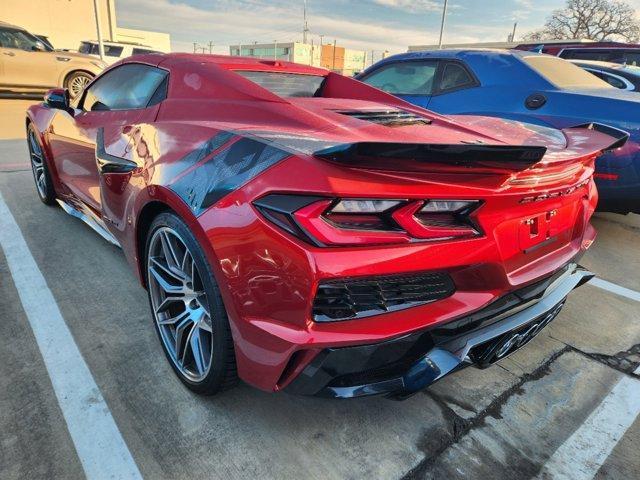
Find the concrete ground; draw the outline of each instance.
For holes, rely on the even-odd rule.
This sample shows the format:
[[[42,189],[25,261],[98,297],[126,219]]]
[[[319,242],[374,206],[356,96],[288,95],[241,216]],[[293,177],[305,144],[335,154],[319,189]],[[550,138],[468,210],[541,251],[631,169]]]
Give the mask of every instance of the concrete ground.
[[[25,126],[24,122],[26,109],[33,104],[41,101],[41,96],[29,95],[13,95],[17,98],[8,99],[9,94],[0,94],[0,140],[20,138],[24,136]]]
[[[264,393],[243,385],[218,397],[204,398],[191,394],[179,383],[164,357],[152,325],[145,291],[138,285],[121,252],[60,209],[42,205],[36,195],[23,139],[0,141],[0,191],[48,287],[142,477],[147,478],[265,478],[353,479],[504,478],[572,478],[627,479],[639,477],[640,408],[634,403],[640,396],[640,302],[632,298],[640,289],[640,223],[637,216],[602,215],[594,220],[600,236],[582,263],[608,282],[629,289],[616,293],[588,284],[573,292],[560,316],[525,348],[491,368],[462,370],[402,403],[379,398],[339,401]],[[74,444],[63,399],[57,398],[50,372],[57,366],[45,363],[7,261],[10,251],[0,244],[0,478],[6,480],[28,478],[84,478],[82,446]],[[5,115],[5,102],[0,100],[0,119]]]

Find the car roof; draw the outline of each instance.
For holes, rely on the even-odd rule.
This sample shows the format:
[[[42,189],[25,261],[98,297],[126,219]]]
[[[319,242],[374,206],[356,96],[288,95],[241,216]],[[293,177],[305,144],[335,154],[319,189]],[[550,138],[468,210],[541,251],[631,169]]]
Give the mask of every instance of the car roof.
[[[200,64],[206,63],[215,65],[223,69],[230,70],[249,70],[264,71],[283,72],[326,76],[328,69],[309,66],[286,61],[278,60],[263,59],[252,57],[247,57],[224,55],[204,54],[182,53],[164,53],[162,54],[154,54],[154,60],[157,60],[159,56],[163,57],[160,63],[164,66],[170,67],[171,65],[182,64],[189,62]],[[133,56],[132,59],[139,58],[143,56]]]
[[[400,60],[422,58],[427,59],[431,57],[452,58],[467,54],[477,54],[489,56],[506,55],[516,56],[523,57],[521,56],[541,55],[537,52],[517,50],[505,49],[479,48],[474,48],[472,49],[451,49],[433,50],[415,51],[398,54],[385,58],[383,61],[391,59]]]
[[[570,47],[599,48],[632,47],[639,47],[640,44],[620,42],[608,41],[599,42],[597,41],[583,41],[581,42],[568,40],[570,41],[544,41],[519,44],[516,48],[527,47],[536,47],[542,45],[552,47],[550,46]]]
[[[632,45],[634,46],[622,46],[600,47],[593,47],[585,48],[578,46],[572,46],[564,48],[560,51],[573,51],[580,50],[602,52],[630,51],[636,51],[640,50],[640,46]]]
[[[486,58],[491,58],[509,56],[516,58],[521,58],[529,56],[545,55],[536,52],[506,49],[476,48],[469,49],[453,49],[431,50],[415,51],[393,55],[383,59],[367,69],[366,71],[371,71],[376,68],[391,62],[398,61],[425,60],[432,58],[438,58],[453,59],[465,57]]]
[[[16,29],[21,30],[27,31],[22,27],[7,23],[7,22],[0,21],[0,27]]]

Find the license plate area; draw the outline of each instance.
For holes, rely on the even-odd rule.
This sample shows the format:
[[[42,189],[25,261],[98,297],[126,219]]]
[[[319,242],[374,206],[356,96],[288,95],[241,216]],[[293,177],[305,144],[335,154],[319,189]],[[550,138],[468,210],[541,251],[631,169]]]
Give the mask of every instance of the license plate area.
[[[506,357],[525,345],[530,341],[546,326],[558,315],[564,303],[564,301],[556,306],[550,311],[531,321],[526,324],[472,348],[469,355],[472,361],[480,368],[485,368]]]
[[[541,212],[524,218],[520,221],[518,231],[518,241],[520,249],[526,253],[534,250],[538,247],[551,242],[558,238],[565,231],[572,228],[575,222],[576,212],[574,205],[565,205],[560,207]]]

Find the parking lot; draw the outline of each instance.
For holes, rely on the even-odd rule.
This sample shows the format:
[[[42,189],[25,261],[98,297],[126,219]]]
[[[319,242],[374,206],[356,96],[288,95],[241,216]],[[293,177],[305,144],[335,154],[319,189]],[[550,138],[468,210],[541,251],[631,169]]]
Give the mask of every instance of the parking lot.
[[[573,292],[560,316],[526,347],[486,371],[468,367],[403,402],[375,398],[341,401],[265,393],[243,385],[214,398],[197,397],[185,389],[170,369],[153,328],[145,291],[140,287],[120,251],[60,209],[43,206],[38,200],[29,166],[21,113],[27,100],[0,100],[0,209],[10,213],[1,225],[17,225],[19,236],[0,235],[0,420],[0,479],[110,477],[96,475],[92,433],[103,427],[83,420],[84,411],[96,403],[115,423],[131,468],[122,468],[121,477],[166,478],[308,478],[312,479],[407,478],[637,478],[640,471],[640,316],[640,216],[599,215],[593,220],[600,236],[581,263],[598,275],[598,280]],[[71,367],[58,362],[69,348],[77,348],[87,368],[92,393],[71,415],[63,393],[57,373]],[[42,338],[35,334],[33,312],[26,303],[41,296],[43,306],[55,306],[72,335]],[[100,445],[99,458],[119,455],[118,445]],[[39,271],[46,285],[24,273]],[[33,278],[32,287],[23,280]]]

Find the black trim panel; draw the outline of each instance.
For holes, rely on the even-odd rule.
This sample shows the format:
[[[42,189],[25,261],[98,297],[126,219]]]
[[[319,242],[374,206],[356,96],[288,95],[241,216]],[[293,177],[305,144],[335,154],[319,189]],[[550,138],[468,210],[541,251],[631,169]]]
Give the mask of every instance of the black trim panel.
[[[472,364],[484,368],[510,354],[525,344],[557,316],[567,296],[571,291],[592,278],[593,274],[573,263],[546,279],[517,291],[497,301],[499,305],[492,304],[469,316],[438,327],[371,345],[335,348],[327,348],[318,354],[285,389],[289,393],[338,398],[348,398],[371,395],[384,394],[402,398],[414,394],[450,373]]]
[[[351,167],[370,168],[385,170],[417,172],[428,170],[431,165],[448,165],[460,167],[497,168],[512,171],[522,171],[539,162],[546,153],[546,146],[521,146],[474,144],[431,144],[372,142],[354,143],[342,144],[314,152],[314,156]]]
[[[169,187],[184,200],[197,216],[213,205],[219,200],[255,177],[274,164],[291,155],[290,153],[253,138],[242,137],[215,154],[203,164],[185,174],[172,184]]]
[[[139,167],[135,162],[127,159],[109,154],[106,152],[104,144],[104,128],[100,127],[97,131],[96,136],[96,159],[99,171],[104,174],[113,173],[129,173]]]

